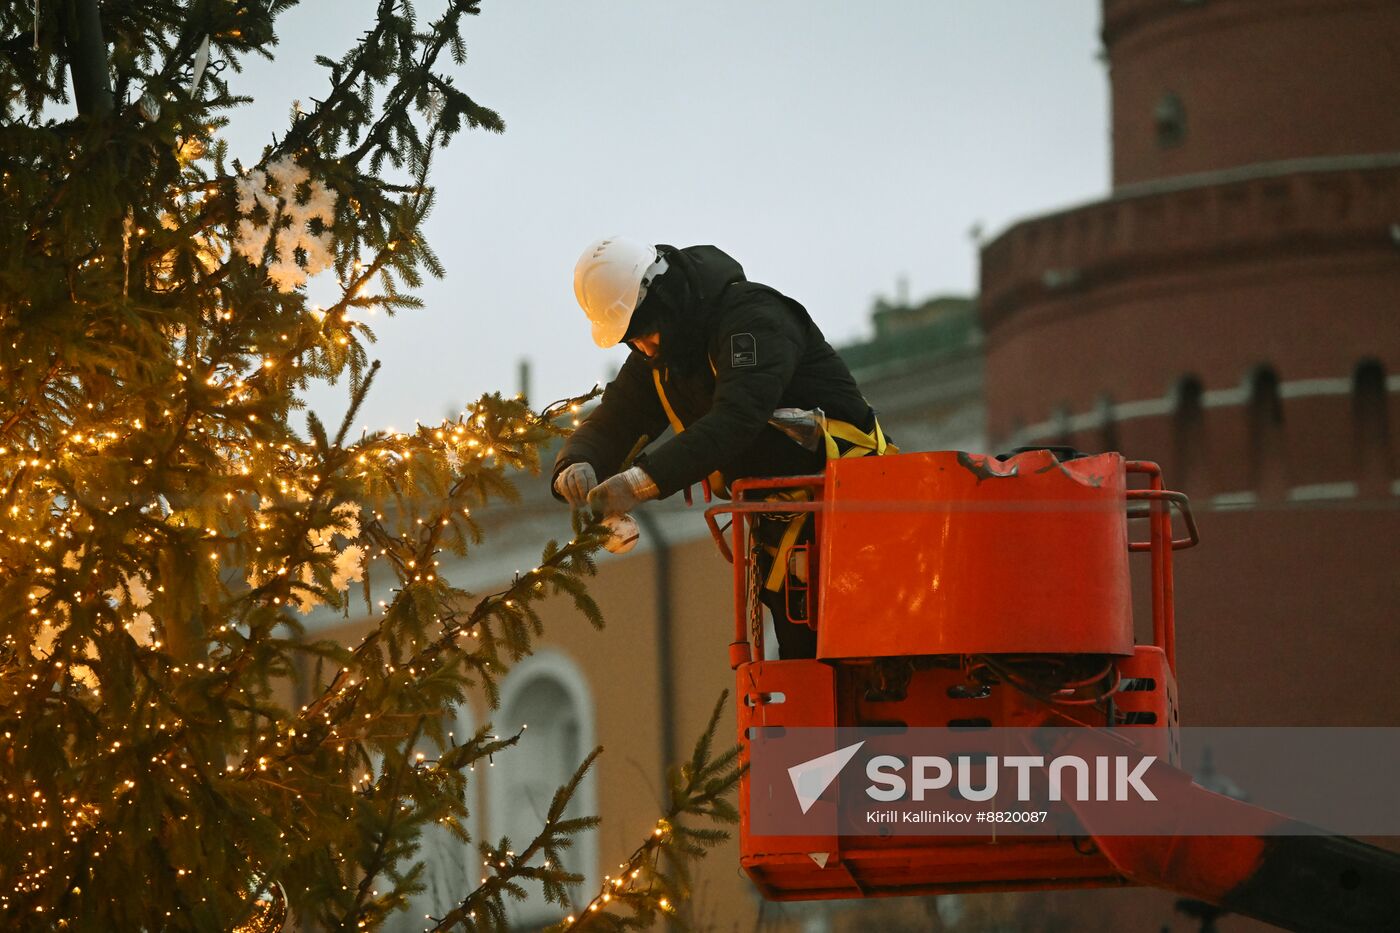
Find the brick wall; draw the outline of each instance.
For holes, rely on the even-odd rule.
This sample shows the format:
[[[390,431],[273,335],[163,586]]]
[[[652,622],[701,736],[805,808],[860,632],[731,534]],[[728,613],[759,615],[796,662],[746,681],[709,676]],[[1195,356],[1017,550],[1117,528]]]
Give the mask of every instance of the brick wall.
[[[1114,186],[1276,160],[1400,151],[1400,82],[1395,81],[1395,50],[1400,43],[1400,4],[1379,0],[1105,0],[1103,33],[1111,80]],[[1162,137],[1160,108],[1179,109],[1181,132]]]

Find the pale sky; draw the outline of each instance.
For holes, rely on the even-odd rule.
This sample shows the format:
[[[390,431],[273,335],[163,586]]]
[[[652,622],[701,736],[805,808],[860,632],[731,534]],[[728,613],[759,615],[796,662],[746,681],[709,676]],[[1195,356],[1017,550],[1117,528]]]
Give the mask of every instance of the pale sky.
[[[428,307],[376,323],[379,343],[369,349],[385,366],[358,422],[376,428],[434,421],[486,390],[518,391],[518,360],[533,361],[531,400],[538,405],[586,390],[619,365],[625,351],[596,349],[572,293],[572,265],[591,240],[614,233],[680,246],[710,242],[735,255],[750,276],[802,301],[834,344],[865,336],[872,299],[906,276],[912,297],[975,291],[974,224],[992,236],[1017,219],[1098,197],[1108,188],[1107,76],[1098,52],[1099,0],[878,0],[859,4],[826,0],[590,0],[484,0],[481,16],[466,21],[467,63],[456,72],[458,86],[503,116],[504,135],[463,132],[436,162],[438,204],[426,231],[448,274],[419,291]],[[281,132],[292,100],[322,96],[326,80],[312,55],[338,57],[373,20],[373,0],[309,0],[282,18],[276,63],[252,62],[233,88],[257,98],[230,127],[230,150],[249,163],[273,131]],[[344,386],[312,394],[316,409],[338,422]],[[437,16],[438,2],[417,0],[420,20]]]

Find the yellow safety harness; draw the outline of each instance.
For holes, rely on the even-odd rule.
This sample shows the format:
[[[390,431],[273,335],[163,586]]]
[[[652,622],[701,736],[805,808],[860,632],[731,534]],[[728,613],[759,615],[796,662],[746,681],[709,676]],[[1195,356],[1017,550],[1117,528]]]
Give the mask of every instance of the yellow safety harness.
[[[660,402],[670,424],[677,435],[683,433],[684,425],[673,409],[666,395],[661,374],[658,370],[653,369],[652,374]],[[709,475],[706,481],[712,494],[718,496],[728,494],[722,475],[718,470]]]
[[[852,459],[867,456],[879,456],[898,453],[898,448],[888,443],[876,417],[873,431],[868,433],[847,422],[831,419],[823,419],[823,432],[827,459]],[[787,574],[789,557],[805,525],[810,513],[802,512],[793,517],[773,553],[774,559],[765,582],[765,589],[775,592],[780,589]],[[792,490],[778,494],[774,497],[794,501],[804,501],[810,498],[808,490]],[[843,453],[836,442],[842,441],[850,445]]]
[[[824,418],[822,424],[826,458],[831,459],[850,459],[872,455],[879,456],[898,453],[898,447],[887,442],[877,418],[872,432],[867,433],[848,422]],[[808,513],[804,512],[796,515],[790,522],[774,552],[774,561],[765,583],[766,590],[778,591],[786,575],[788,558],[808,518]],[[677,435],[683,433],[684,426],[667,398],[661,373],[654,369],[652,375],[660,402],[670,424]],[[710,489],[715,495],[724,495],[727,491],[721,475],[717,470],[706,479]],[[810,498],[806,490],[793,490],[775,494],[772,498],[802,501]],[[850,445],[843,453],[838,445],[838,441]]]

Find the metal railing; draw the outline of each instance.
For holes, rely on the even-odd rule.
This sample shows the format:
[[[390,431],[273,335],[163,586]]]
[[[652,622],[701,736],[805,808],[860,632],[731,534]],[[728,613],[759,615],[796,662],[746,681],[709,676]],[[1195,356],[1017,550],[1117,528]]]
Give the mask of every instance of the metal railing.
[[[734,610],[734,638],[728,647],[732,669],[763,655],[762,626],[750,624],[754,613],[759,611],[752,576],[756,572],[749,543],[750,524],[762,514],[813,514],[815,544],[808,549],[808,618],[818,617],[817,595],[819,591],[821,524],[825,507],[821,495],[825,480],[824,473],[787,477],[741,479],[731,485],[732,502],[710,506],[703,514],[720,553],[733,565]],[[1149,521],[1147,540],[1127,542],[1129,552],[1149,554],[1154,645],[1163,651],[1171,671],[1176,672],[1173,551],[1191,547],[1199,543],[1199,532],[1186,494],[1164,488],[1161,468],[1152,461],[1124,460],[1126,473],[1146,476],[1149,488],[1126,490],[1125,501],[1128,519]],[[774,493],[801,491],[811,497],[806,501],[773,500]],[[1180,513],[1186,534],[1184,538],[1173,537],[1172,510]],[[717,518],[729,514],[730,523],[723,527]]]

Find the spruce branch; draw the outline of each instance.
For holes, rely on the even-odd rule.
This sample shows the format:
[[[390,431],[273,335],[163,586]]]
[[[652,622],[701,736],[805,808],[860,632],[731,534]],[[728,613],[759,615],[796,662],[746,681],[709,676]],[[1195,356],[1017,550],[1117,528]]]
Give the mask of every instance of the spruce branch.
[[[413,730],[403,742],[402,758],[392,769],[392,775],[386,799],[387,818],[376,833],[373,852],[361,865],[362,878],[357,886],[354,902],[336,927],[341,930],[352,930],[362,928],[365,911],[365,903],[375,881],[388,867],[385,857],[398,819],[405,808],[399,803],[404,780],[411,767],[408,758],[423,729],[425,717],[419,716]]]
[[[502,666],[489,629],[491,619],[515,615],[519,607],[542,596],[541,586],[583,571],[589,566],[580,559],[600,547],[602,532],[595,530],[544,556],[539,567],[499,592],[482,598],[470,612],[460,617],[445,609],[447,624],[437,639],[400,665],[404,668],[434,670],[450,655],[477,671],[489,687]],[[248,751],[238,771],[249,776],[258,770],[259,762],[270,756],[284,762],[296,756],[309,755],[334,736],[335,727],[352,719],[359,710],[358,702],[367,684],[362,675],[368,661],[375,657],[390,628],[383,623],[361,641],[331,683],[295,717],[290,727],[302,735],[305,741],[273,753],[274,736]],[[385,613],[384,622],[391,623],[410,591],[403,590]],[[465,650],[460,642],[467,637],[486,643],[477,650]],[[574,596],[590,605],[585,592]]]
[[[597,826],[600,820],[595,816],[568,818],[566,811],[584,777],[603,751],[600,746],[593,750],[575,770],[569,781],[555,792],[539,833],[519,853],[511,848],[510,839],[502,838],[495,846],[481,844],[480,851],[487,874],[480,885],[461,900],[455,908],[434,924],[431,931],[494,929],[506,929],[509,924],[504,898],[525,899],[527,893],[521,881],[539,881],[548,902],[567,905],[568,888],[583,881],[583,876],[564,867],[562,851],[572,846],[574,837]]]
[[[60,363],[56,361],[52,364],[47,372],[40,380],[34,391],[33,395],[24,399],[17,410],[9,416],[5,420],[0,426],[0,439],[6,439],[12,430],[32,407],[35,400],[43,395],[48,384],[60,370]]]
[[[550,595],[565,593],[595,626],[601,626],[601,616],[579,579],[595,570],[589,556],[599,548],[606,533],[598,526],[577,525],[575,538],[566,545],[547,544],[539,565],[501,591],[481,598],[471,610],[461,611],[453,603],[457,596],[434,580],[422,580],[417,568],[430,566],[444,531],[461,515],[463,496],[481,492],[468,482],[477,476],[465,464],[443,500],[430,508],[423,532],[410,546],[376,519],[366,522],[366,540],[391,549],[401,586],[378,626],[357,645],[330,684],[288,725],[305,736],[320,735],[329,741],[337,727],[357,713],[359,698],[368,682],[366,674],[385,642],[394,639],[397,623],[426,587],[437,606],[442,632],[398,665],[399,669],[436,670],[446,663],[460,663],[477,672],[493,697],[495,678],[506,666],[498,649],[503,645],[513,659],[523,656],[530,649],[530,636],[539,634],[538,617],[532,615],[532,603]],[[372,463],[387,461],[396,464],[442,455],[448,450],[505,449],[520,438],[542,439],[559,431],[554,422],[563,414],[575,410],[597,391],[557,402],[537,414],[514,402],[511,417],[499,420],[487,416],[496,401],[485,396],[474,409],[483,413],[446,427],[422,428],[413,435],[375,435],[344,449],[335,446],[332,458],[318,465],[318,483],[307,495],[314,504],[345,468],[368,472]],[[262,761],[312,753],[318,744],[306,741],[275,752],[276,738],[270,737],[244,754],[239,774],[254,774]],[[227,684],[256,656],[258,638],[251,635],[225,665]],[[256,601],[286,585],[284,574],[240,597],[240,602]],[[307,506],[293,529],[292,540],[304,539],[314,509]],[[463,640],[472,639],[477,647],[468,651]],[[533,630],[522,626],[522,622],[534,622]],[[290,555],[286,565],[299,566]],[[360,397],[369,385],[360,384]],[[505,628],[496,632],[493,621]]]
[[[676,919],[676,910],[691,896],[690,864],[706,855],[709,849],[730,837],[727,829],[692,826],[695,821],[732,825],[739,821],[739,813],[728,799],[743,773],[737,744],[714,756],[710,751],[729,697],[729,690],[722,692],[687,762],[670,770],[671,802],[650,834],[618,868],[617,874],[604,878],[602,889],[580,910],[553,927],[551,931],[594,930],[649,930],[661,915]]]
[[[292,150],[310,146],[321,137],[328,125],[334,125],[345,119],[345,111],[360,106],[357,91],[362,78],[375,60],[375,54],[395,24],[394,11],[400,0],[379,0],[374,26],[366,32],[358,44],[338,64],[323,56],[317,56],[318,63],[332,70],[332,86],[325,99],[317,102],[311,113],[294,122],[282,142],[282,148]]]

